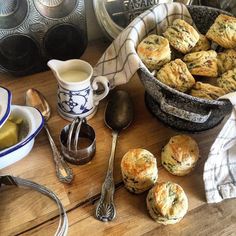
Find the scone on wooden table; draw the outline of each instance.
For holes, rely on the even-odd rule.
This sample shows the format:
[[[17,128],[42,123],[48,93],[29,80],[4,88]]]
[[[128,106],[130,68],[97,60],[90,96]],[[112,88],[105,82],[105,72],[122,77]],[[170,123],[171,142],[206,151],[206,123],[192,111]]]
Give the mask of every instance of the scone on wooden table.
[[[183,60],[186,64],[189,70],[192,75],[196,75],[210,77],[217,77],[218,75],[217,58],[217,54],[214,50],[211,50],[207,51],[202,51],[198,52],[190,53],[184,56]]]
[[[173,137],[172,137],[162,150],[161,157],[161,161],[166,170],[168,170],[171,174],[179,176],[183,176],[187,174],[192,171],[192,170],[195,166],[199,157],[199,150],[198,145],[194,139],[189,136],[185,135],[177,135]]]
[[[199,34],[200,37],[198,41],[195,46],[191,49],[191,52],[205,51],[209,50],[211,46],[209,41],[206,36],[205,36],[201,34]]]
[[[151,217],[157,222],[165,225],[170,224],[174,224],[178,222],[184,217],[187,212],[188,208],[188,200],[186,195],[182,187],[177,184],[170,182],[164,182],[162,183],[157,183],[149,192],[146,199],[147,208]]]
[[[158,72],[156,76],[157,79],[163,83],[177,90],[182,92],[186,92],[188,90],[195,84],[195,80],[189,71],[185,63],[180,59],[176,59],[176,60],[170,62],[164,65]]]
[[[199,39],[199,33],[189,24],[183,20],[181,19],[177,19],[175,20],[174,20],[172,25],[168,27],[166,31],[163,33],[164,37],[168,39],[170,44],[177,50],[185,54],[191,51],[191,49],[195,46]]]
[[[148,151],[144,149],[132,149],[127,152],[122,159],[121,164],[121,170],[124,183],[126,188],[130,191],[134,193],[141,193],[149,189],[156,183],[158,176],[158,172],[156,159],[153,155],[153,154]]]
[[[199,82],[196,82],[196,83],[193,87],[190,92],[190,96],[191,95],[195,97],[203,98],[204,99],[215,100],[222,96],[226,93],[225,90],[219,87],[211,85],[211,84]]]
[[[223,52],[219,53],[218,53],[217,57],[218,71],[221,75],[222,74],[225,72],[234,68],[236,68],[236,50],[232,49],[228,49]]]
[[[207,38],[213,41],[219,45],[225,48],[235,48],[236,46],[236,18],[234,17],[222,14],[220,14],[216,19],[213,25],[211,26],[206,35]]]
[[[161,66],[170,61],[171,57],[171,52],[168,40],[161,36],[152,34],[147,37],[143,40],[141,42],[138,46],[137,48],[137,52],[139,56],[142,61],[147,67],[150,70],[158,70]]]
[[[222,88],[228,93],[236,91],[236,68],[232,69],[234,70],[230,70],[221,75],[222,76],[217,79],[217,84]]]

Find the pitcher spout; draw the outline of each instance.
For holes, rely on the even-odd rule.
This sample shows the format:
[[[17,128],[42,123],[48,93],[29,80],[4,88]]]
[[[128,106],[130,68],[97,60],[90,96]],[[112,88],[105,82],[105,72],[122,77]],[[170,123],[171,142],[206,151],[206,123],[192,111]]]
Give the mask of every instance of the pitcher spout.
[[[51,61],[50,59],[47,63],[48,67],[52,70],[55,75],[59,76],[59,73],[63,66],[63,64],[64,62],[59,60],[53,59]]]

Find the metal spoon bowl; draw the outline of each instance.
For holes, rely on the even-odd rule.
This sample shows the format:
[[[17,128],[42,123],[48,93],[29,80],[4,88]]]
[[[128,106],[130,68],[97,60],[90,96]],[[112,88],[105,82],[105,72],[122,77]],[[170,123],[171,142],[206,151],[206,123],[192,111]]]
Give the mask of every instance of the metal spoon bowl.
[[[115,206],[113,202],[113,197],[115,188],[114,184],[113,171],[115,151],[118,135],[120,131],[128,127],[132,121],[134,114],[132,102],[127,92],[122,90],[118,90],[113,94],[106,107],[104,119],[105,123],[108,127],[112,129],[112,145],[106,177],[104,182],[102,186],[101,197],[97,205],[95,214],[98,219],[102,221],[110,221],[114,219],[116,214]]]
[[[111,129],[115,131],[119,132],[123,129],[127,128],[129,126],[133,119],[133,107],[131,99],[129,95],[126,91],[120,90],[119,90],[114,93],[109,102],[108,102],[106,107],[104,121],[107,126]]]
[[[56,174],[58,178],[61,182],[67,183],[71,182],[73,178],[73,174],[71,169],[70,168],[64,160],[57,148],[53,139],[50,133],[49,128],[47,122],[49,119],[51,114],[51,110],[49,105],[45,98],[38,90],[34,89],[28,89],[26,93],[26,105],[34,107],[38,109],[42,114],[45,120],[44,128],[45,128],[51,147],[53,154],[54,160],[56,167]]]

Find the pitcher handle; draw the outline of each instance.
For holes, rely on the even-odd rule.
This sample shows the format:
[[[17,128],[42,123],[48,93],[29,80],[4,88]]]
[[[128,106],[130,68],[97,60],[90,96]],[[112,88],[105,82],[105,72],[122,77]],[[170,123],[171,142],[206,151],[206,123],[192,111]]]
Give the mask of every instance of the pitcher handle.
[[[103,93],[98,95],[96,94],[94,94],[93,99],[94,105],[97,106],[100,100],[101,100],[105,97],[106,97],[109,92],[109,79],[108,81],[107,77],[103,76],[98,76],[97,78],[96,76],[92,83],[92,86],[93,90],[97,90],[98,88],[98,83],[101,83],[102,84],[104,88],[104,92]]]

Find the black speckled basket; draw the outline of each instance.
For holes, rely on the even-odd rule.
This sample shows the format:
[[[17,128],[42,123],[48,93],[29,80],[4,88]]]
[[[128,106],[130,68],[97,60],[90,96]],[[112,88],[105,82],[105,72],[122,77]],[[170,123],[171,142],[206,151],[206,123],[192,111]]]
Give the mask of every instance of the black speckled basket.
[[[144,69],[139,69],[138,72],[141,81],[144,86],[147,93],[145,98],[146,104],[150,111],[159,119],[170,126],[179,129],[189,131],[201,131],[209,129],[215,126],[222,121],[224,117],[232,111],[232,104],[227,100],[208,100],[194,97],[171,88],[162,83]],[[204,6],[197,6],[193,5],[187,7],[199,31],[203,34],[205,34],[216,18],[221,13],[230,15],[231,14],[217,9]]]

